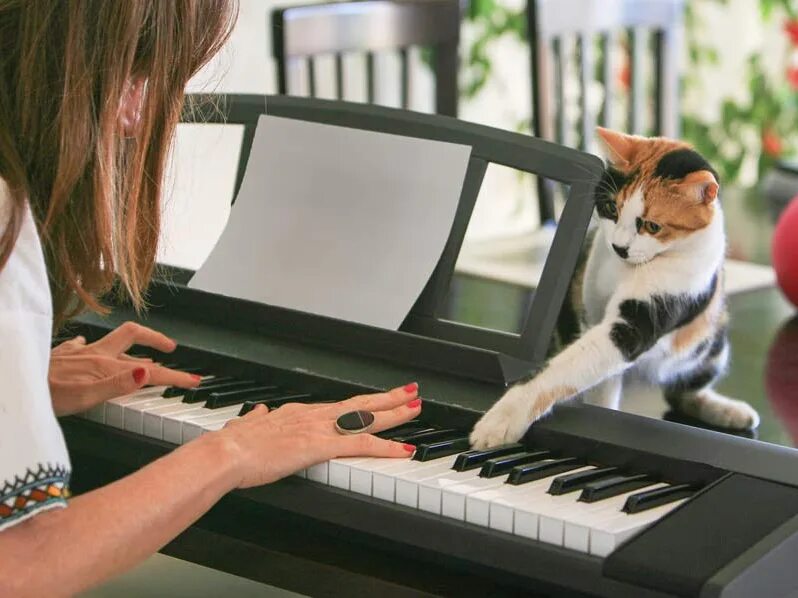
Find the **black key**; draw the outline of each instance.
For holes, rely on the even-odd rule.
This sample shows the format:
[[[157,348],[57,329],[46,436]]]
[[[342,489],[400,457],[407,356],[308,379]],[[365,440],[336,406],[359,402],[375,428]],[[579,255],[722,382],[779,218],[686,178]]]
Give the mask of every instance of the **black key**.
[[[628,497],[622,510],[630,514],[639,512],[692,496],[697,491],[696,487],[689,484],[680,484],[641,492]]]
[[[574,457],[564,457],[566,458],[549,459],[535,463],[517,466],[511,470],[507,483],[515,485],[518,485],[538,480],[578,468],[583,466],[583,462]]]
[[[248,399],[257,399],[273,397],[278,393],[282,395],[285,391],[281,391],[275,386],[272,385],[268,386],[257,386],[253,388],[246,388],[238,390],[213,392],[209,395],[204,408],[215,409],[240,403]]]
[[[221,382],[228,382],[236,380],[231,377],[215,377],[203,380],[202,380],[196,388],[203,388],[211,384],[217,384]],[[177,387],[168,387],[163,394],[163,398],[171,398],[185,395],[188,389]]]
[[[209,384],[205,386],[187,390],[183,398],[182,402],[187,403],[196,403],[206,401],[211,393],[232,390],[236,390],[250,387],[254,387],[257,383],[251,380],[233,380],[235,381],[222,382],[215,384]]]
[[[494,458],[516,453],[524,450],[524,446],[518,443],[514,443],[483,450],[472,450],[459,455],[454,464],[453,469],[457,471],[466,471],[480,467],[487,461]]]
[[[615,496],[640,488],[651,485],[653,481],[648,475],[644,474],[625,475],[614,476],[606,479],[593,482],[585,486],[578,500],[584,502],[590,503]]]
[[[256,405],[261,404],[267,406],[270,410],[275,409],[286,403],[303,403],[308,402],[317,403],[336,402],[334,401],[309,401],[313,396],[305,393],[294,393],[277,397],[255,400],[246,400],[239,412],[240,417],[253,410]]]
[[[602,467],[590,470],[577,472],[563,475],[554,479],[548,491],[549,494],[556,495],[560,495],[582,489],[588,484],[614,475],[619,471],[617,467]]]
[[[399,442],[416,445],[424,443],[434,442],[460,436],[462,432],[455,429],[440,429],[429,431],[403,435],[392,438],[395,442]]]
[[[469,437],[461,437],[451,439],[419,444],[413,457],[413,460],[422,462],[431,460],[456,454],[470,448]]]
[[[379,437],[385,439],[392,439],[396,437],[406,436],[412,434],[418,434],[424,432],[436,431],[436,428],[430,426],[414,420],[401,425],[376,434]]]
[[[509,473],[514,467],[547,459],[551,457],[551,451],[540,450],[536,451],[515,453],[498,458],[490,459],[484,464],[480,473],[480,477],[492,478],[501,476]]]

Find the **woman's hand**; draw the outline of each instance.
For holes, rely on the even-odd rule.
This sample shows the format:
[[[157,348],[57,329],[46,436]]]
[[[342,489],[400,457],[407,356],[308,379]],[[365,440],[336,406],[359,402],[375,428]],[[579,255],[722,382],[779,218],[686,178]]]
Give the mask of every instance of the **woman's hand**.
[[[418,397],[418,385],[414,383],[385,393],[359,396],[341,402],[315,405],[309,404],[287,404],[270,412],[261,404],[244,416],[233,420],[222,430],[205,435],[209,441],[214,437],[222,443],[233,461],[233,487],[244,488],[270,483],[312,465],[338,457],[364,456],[406,458],[411,457],[416,447],[379,438],[371,434],[341,435],[335,428],[335,421],[341,415],[350,411],[365,410],[374,412],[375,420],[369,432],[375,433],[397,426],[417,416],[421,410],[421,401]]]
[[[59,416],[82,412],[111,398],[131,393],[147,385],[163,385],[193,388],[199,383],[200,377],[162,367],[148,359],[135,358],[124,353],[134,345],[144,346],[168,353],[176,349],[176,343],[161,333],[132,322],[127,322],[94,343],[87,344],[85,338],[77,337],[59,345],[52,350],[48,377],[54,410]]]

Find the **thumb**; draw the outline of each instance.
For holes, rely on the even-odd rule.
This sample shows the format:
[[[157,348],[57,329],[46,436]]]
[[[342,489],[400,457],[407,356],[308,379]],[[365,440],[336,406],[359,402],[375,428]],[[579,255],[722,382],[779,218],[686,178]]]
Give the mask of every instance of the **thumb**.
[[[105,400],[132,393],[146,385],[148,383],[150,376],[148,369],[143,367],[138,367],[130,369],[126,369],[111,376],[99,380],[92,384],[91,393],[97,398]]]

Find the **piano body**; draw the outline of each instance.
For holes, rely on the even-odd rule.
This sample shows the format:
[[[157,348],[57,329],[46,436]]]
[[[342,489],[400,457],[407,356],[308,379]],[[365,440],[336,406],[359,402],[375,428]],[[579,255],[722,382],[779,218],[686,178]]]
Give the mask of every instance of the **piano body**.
[[[532,373],[545,360],[558,316],[592,212],[592,193],[602,169],[597,158],[531,138],[439,117],[318,99],[235,97],[226,112],[230,122],[251,122],[260,113],[469,144],[474,148],[452,233],[434,274],[398,333],[197,291],[182,285],[192,273],[175,271],[152,285],[149,311],[141,317],[119,304],[108,317],[82,316],[71,331],[94,339],[127,320],[138,320],[179,340],[179,350],[162,360],[206,375],[199,390],[184,392],[156,387],[114,400],[87,413],[61,420],[74,464],[73,489],[79,493],[121,477],[203,433],[216,429],[260,401],[274,408],[286,402],[331,400],[384,389],[409,380],[419,381],[425,406],[420,420],[390,433],[418,446],[414,460],[338,459],[271,485],[230,493],[163,552],[237,575],[313,596],[504,596],[732,597],[785,596],[798,591],[798,454],[794,450],[687,426],[571,403],[534,425],[520,444],[487,453],[470,452],[464,440],[476,419],[501,395],[506,385]],[[522,332],[515,335],[466,326],[442,318],[442,309],[471,212],[489,161],[533,172],[569,186],[569,194]]]

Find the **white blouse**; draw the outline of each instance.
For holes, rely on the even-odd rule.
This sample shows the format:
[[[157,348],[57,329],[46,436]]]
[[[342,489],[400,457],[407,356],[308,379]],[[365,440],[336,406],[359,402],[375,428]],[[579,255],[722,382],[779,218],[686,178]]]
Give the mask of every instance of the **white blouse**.
[[[52,302],[42,249],[29,207],[26,206],[23,224],[9,260],[0,271],[0,378],[3,388],[0,394],[0,531],[49,508],[66,506],[70,469],[70,462],[62,432],[54,415],[48,383],[48,374],[52,328]],[[11,205],[7,184],[0,178],[0,235],[5,230]]]

